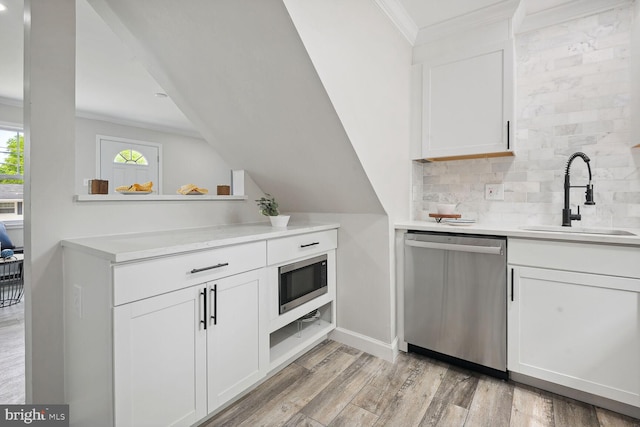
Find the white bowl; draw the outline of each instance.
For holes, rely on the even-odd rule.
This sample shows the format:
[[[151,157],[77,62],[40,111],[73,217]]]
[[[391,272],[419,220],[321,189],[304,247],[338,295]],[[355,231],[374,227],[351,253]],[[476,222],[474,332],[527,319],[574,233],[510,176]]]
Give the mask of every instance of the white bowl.
[[[457,204],[437,204],[437,213],[440,214],[448,214],[446,215],[453,214],[455,211],[455,207],[456,209]]]

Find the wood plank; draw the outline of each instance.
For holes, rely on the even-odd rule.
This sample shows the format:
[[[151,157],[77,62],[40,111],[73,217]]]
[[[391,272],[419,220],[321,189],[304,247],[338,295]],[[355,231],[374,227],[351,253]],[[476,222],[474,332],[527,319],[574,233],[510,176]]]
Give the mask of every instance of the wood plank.
[[[553,401],[551,397],[534,389],[515,386],[513,397],[513,401],[511,413],[511,425],[527,427],[541,427],[546,426],[553,427],[555,424],[553,410]]]
[[[636,419],[617,413],[601,408],[597,407],[595,408],[598,420],[602,426],[611,427],[640,427],[640,420]]]
[[[202,427],[211,427],[221,425],[236,425],[247,419],[250,415],[257,411],[263,406],[265,402],[277,399],[279,395],[289,391],[291,386],[298,382],[302,381],[310,374],[310,370],[296,364],[290,364],[267,381],[258,386],[257,388],[201,426]]]
[[[252,427],[260,425],[282,425],[295,415],[342,372],[359,357],[339,349],[330,354],[313,368],[308,375],[293,384],[284,392],[270,400],[264,401],[262,406],[255,411],[239,425]]]
[[[319,344],[309,351],[297,359],[293,362],[308,369],[312,369],[319,363],[328,357],[328,355],[342,347],[342,345],[332,340],[325,340]]]
[[[427,410],[445,374],[447,369],[446,365],[439,363],[433,361],[425,358],[411,374],[394,397],[387,408],[380,417],[376,425],[381,426],[400,426],[404,427],[409,426],[418,425],[421,421]]]
[[[401,353],[394,363],[386,362],[375,377],[367,384],[363,388],[350,403],[377,415],[381,415],[383,411],[387,408],[394,397],[413,370],[417,369],[418,359],[405,353]]]
[[[455,405],[445,401],[434,398],[431,403],[425,415],[418,426],[423,427],[434,427],[438,426],[447,427],[460,427],[464,426],[468,413],[468,409]]]
[[[351,404],[348,404],[329,425],[329,427],[351,427],[356,426],[363,427],[374,426],[378,419],[377,415],[359,407]]]
[[[479,375],[463,369],[451,366],[453,367],[449,367],[437,392],[435,398],[469,410],[470,405],[479,382]]]
[[[513,392],[514,386],[506,382],[490,377],[482,376],[479,381],[469,411],[466,423],[467,425],[492,427],[509,426],[510,422],[511,409],[513,400]]]
[[[555,397],[553,400],[554,412],[554,419],[555,427],[572,427],[576,426],[587,427],[599,427],[600,424],[594,407],[585,403],[559,397]]]
[[[317,395],[306,405],[302,408],[301,412],[325,425],[329,424],[344,408],[353,398],[375,375],[382,368],[384,361],[369,354],[361,354],[355,362],[346,369],[337,377],[321,392]]]
[[[25,404],[25,337],[24,314],[24,298],[20,303],[10,306],[0,308],[0,370],[1,374],[0,387],[0,402],[4,404]]]
[[[469,371],[454,367],[449,367],[427,411],[420,424],[422,426],[463,426],[479,380],[479,376]]]
[[[301,413],[297,413],[284,424],[283,427],[325,427],[324,425],[312,419]]]

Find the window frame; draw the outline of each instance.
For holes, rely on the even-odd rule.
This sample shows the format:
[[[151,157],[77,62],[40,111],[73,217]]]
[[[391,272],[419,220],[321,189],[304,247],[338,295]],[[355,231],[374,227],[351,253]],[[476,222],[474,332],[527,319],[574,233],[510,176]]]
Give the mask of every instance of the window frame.
[[[24,188],[26,179],[23,167],[22,175],[1,175],[7,179],[22,179],[22,184],[0,184],[1,185],[21,185],[23,189],[22,194],[22,199],[1,199],[10,202],[16,202],[16,207],[18,211],[14,214],[4,213],[0,215],[0,221],[2,221],[7,229],[22,229],[24,225],[25,207],[25,199]],[[0,121],[0,129],[13,132],[20,133],[25,139],[25,147],[22,154],[26,164],[26,133],[23,124],[15,122]]]

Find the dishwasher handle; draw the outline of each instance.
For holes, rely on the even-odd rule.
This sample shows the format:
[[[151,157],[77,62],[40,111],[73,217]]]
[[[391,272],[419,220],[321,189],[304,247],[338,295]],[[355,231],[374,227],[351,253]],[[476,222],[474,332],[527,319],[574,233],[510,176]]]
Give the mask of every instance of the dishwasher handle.
[[[502,246],[483,246],[459,244],[443,243],[419,241],[413,240],[406,240],[405,245],[419,248],[436,249],[453,251],[478,253],[496,255],[502,255]]]

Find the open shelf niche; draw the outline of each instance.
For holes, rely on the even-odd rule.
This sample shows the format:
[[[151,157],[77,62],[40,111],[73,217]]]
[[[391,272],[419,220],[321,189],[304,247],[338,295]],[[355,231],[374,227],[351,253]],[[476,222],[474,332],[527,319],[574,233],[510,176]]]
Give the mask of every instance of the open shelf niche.
[[[278,367],[311,345],[315,345],[316,341],[323,339],[329,332],[335,328],[335,317],[334,302],[332,301],[317,308],[318,312],[316,318],[302,320],[298,319],[274,331],[270,335],[270,369]]]

